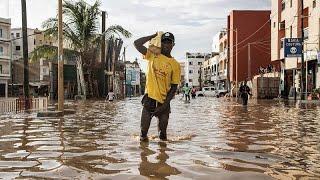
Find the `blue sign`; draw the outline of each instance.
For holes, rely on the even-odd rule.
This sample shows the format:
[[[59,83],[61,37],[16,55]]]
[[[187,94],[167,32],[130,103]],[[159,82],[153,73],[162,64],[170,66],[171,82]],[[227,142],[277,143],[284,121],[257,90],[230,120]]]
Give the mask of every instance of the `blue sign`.
[[[319,66],[320,64],[320,52],[318,52],[317,56],[317,60]]]
[[[302,48],[303,50],[302,39],[300,38],[285,38],[284,43],[284,57],[301,57],[302,55]]]

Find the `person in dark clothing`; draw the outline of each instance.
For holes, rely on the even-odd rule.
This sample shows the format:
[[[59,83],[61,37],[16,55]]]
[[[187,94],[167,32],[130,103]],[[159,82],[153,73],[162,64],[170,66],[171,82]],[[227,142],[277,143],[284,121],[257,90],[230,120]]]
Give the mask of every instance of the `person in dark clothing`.
[[[240,91],[240,96],[242,99],[242,101],[243,105],[247,105],[248,101],[249,95],[251,96],[252,94],[250,93],[250,89],[247,85],[247,83],[245,80],[244,83],[240,86],[239,93]]]
[[[196,97],[196,90],[194,86],[191,91],[192,100],[193,99],[197,98]]]

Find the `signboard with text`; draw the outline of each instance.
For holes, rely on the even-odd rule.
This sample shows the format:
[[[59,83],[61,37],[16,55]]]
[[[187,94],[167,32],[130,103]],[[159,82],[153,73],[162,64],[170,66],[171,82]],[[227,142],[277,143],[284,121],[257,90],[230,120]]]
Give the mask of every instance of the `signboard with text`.
[[[285,38],[284,41],[284,57],[301,57],[302,55],[302,48],[303,50],[302,39],[300,38]]]

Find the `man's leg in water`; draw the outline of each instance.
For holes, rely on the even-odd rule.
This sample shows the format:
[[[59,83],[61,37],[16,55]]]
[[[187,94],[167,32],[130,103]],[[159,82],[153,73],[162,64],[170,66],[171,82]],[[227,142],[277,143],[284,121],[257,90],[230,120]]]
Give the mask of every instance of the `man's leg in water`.
[[[141,132],[140,139],[143,140],[147,140],[147,136],[150,125],[150,124],[152,117],[150,111],[148,111],[144,106],[143,108],[141,118]]]
[[[167,109],[169,110],[165,110],[160,116],[159,114],[158,119],[159,119],[158,124],[159,138],[162,140],[167,140],[167,129],[169,117],[170,112],[170,108]]]

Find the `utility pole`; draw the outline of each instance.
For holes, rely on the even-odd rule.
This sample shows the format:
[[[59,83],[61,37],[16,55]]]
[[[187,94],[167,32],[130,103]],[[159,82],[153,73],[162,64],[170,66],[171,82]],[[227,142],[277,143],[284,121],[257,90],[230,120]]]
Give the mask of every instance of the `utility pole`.
[[[63,55],[63,28],[62,9],[62,0],[58,0],[58,111],[64,111],[64,83],[63,70],[64,66]]]
[[[237,28],[234,30],[232,31],[235,31],[236,35],[236,98],[238,98],[238,29]]]
[[[22,27],[23,45],[23,50],[24,68],[24,91],[25,105],[26,110],[30,108],[29,101],[30,96],[29,93],[29,73],[28,54],[28,44],[27,25],[27,19],[26,4],[26,0],[21,0],[22,12]]]
[[[304,81],[305,75],[304,58],[304,18],[305,18],[303,13],[304,7],[304,0],[301,0],[301,19],[300,17],[301,23],[301,32],[302,46],[301,63],[301,85],[300,83],[301,91],[301,100],[305,100],[304,84],[305,80]]]
[[[104,97],[107,93],[106,92],[106,81],[105,83],[106,79],[105,70],[106,65],[105,61],[106,55],[105,57],[106,51],[105,38],[105,34],[104,34],[106,30],[106,12],[104,11],[102,11],[102,31],[101,48],[101,60],[103,73],[102,84],[102,93]]]
[[[250,47],[251,43],[248,43],[248,79],[252,80],[251,79],[251,51]]]

